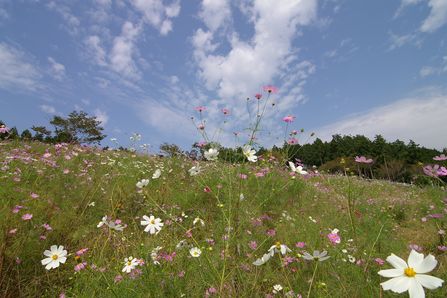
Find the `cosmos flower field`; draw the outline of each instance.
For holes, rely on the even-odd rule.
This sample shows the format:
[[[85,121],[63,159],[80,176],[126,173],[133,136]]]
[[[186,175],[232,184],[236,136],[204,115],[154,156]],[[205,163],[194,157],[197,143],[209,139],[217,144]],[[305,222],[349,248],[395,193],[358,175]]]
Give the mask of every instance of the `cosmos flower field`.
[[[299,297],[408,297],[408,287],[399,295],[380,286],[390,278],[379,275],[379,271],[393,269],[398,256],[405,263],[410,255],[415,258],[407,263],[415,268],[401,269],[402,279],[415,280],[420,274],[415,260],[422,262],[420,253],[427,257],[428,275],[447,280],[447,258],[445,236],[447,205],[447,195],[442,186],[419,187],[351,176],[337,176],[294,168],[274,156],[257,156],[246,147],[247,162],[232,164],[213,159],[214,152],[208,152],[208,160],[196,161],[183,157],[164,158],[123,151],[107,151],[78,145],[29,143],[5,141],[0,144],[0,226],[2,231],[0,251],[0,297]],[[432,291],[423,284],[426,297],[446,297],[446,288],[437,284]]]

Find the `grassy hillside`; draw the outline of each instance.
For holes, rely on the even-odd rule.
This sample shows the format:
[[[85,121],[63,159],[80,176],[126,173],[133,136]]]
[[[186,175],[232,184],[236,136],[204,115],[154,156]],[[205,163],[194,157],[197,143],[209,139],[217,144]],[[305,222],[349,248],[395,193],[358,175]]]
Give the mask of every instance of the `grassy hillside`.
[[[158,158],[117,151],[102,151],[85,147],[62,145],[51,146],[38,143],[18,143],[2,142],[0,146],[0,296],[5,297],[102,297],[199,297],[207,296],[242,297],[288,296],[333,297],[406,297],[407,293],[400,295],[382,291],[379,284],[387,279],[376,274],[379,270],[393,268],[384,261],[392,252],[406,260],[411,247],[436,257],[439,265],[429,274],[447,280],[447,252],[444,252],[447,208],[447,193],[440,187],[421,187],[350,177],[313,174],[292,176],[282,162],[267,157],[257,162],[232,165],[211,161],[197,163],[183,158]],[[61,245],[68,251],[67,260],[56,269],[46,270],[41,262],[52,245]],[[284,255],[277,253],[263,265],[256,267],[253,263],[279,241],[291,250]],[[160,218],[164,224],[158,234],[145,233],[141,221],[144,215]],[[308,261],[303,258],[305,251],[312,254],[314,250],[327,251],[330,258],[324,261]],[[131,256],[139,260],[129,274],[122,271],[125,266],[124,259]],[[433,291],[426,290],[427,297],[446,297],[446,285]],[[188,170],[194,166],[200,166],[200,173],[192,176]],[[135,185],[143,179],[149,179],[147,186],[139,188]],[[200,248],[199,257],[192,256],[191,248]],[[159,178],[151,178],[158,168],[162,172]],[[106,225],[98,226],[104,216],[108,216]]]

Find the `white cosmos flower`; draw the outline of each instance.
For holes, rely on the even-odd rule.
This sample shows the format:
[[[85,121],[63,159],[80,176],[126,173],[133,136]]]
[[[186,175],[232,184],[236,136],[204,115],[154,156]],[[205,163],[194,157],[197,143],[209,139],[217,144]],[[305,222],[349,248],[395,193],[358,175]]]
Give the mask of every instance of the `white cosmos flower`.
[[[98,228],[102,227],[105,223],[107,226],[108,220],[107,216],[104,216],[98,224],[97,226]]]
[[[210,148],[209,150],[204,152],[204,155],[206,159],[210,161],[214,161],[217,160],[219,152],[218,150],[214,148]]]
[[[195,176],[197,175],[201,172],[201,168],[198,166],[193,166],[193,167],[188,170],[188,171],[191,176]]]
[[[424,258],[424,255],[412,250],[408,258],[408,262],[405,261],[392,253],[386,260],[395,268],[394,269],[382,270],[377,273],[384,277],[391,278],[391,279],[380,284],[384,290],[390,290],[396,293],[402,293],[408,290],[410,298],[425,298],[424,287],[432,290],[442,286],[444,280],[425,274],[433,270],[437,266],[437,261],[434,256],[430,255]]]
[[[265,264],[273,255],[273,254],[269,252],[269,253],[264,254],[263,256],[252,263],[253,265],[258,266]]]
[[[308,172],[303,170],[303,167],[301,166],[295,167],[295,164],[289,161],[289,165],[292,171],[293,172],[303,175],[309,174],[308,173]]]
[[[276,294],[282,290],[284,288],[279,284],[277,284],[273,286],[273,293]]]
[[[160,169],[156,169],[152,176],[152,179],[158,179],[161,175],[161,171]]]
[[[280,254],[284,255],[288,252],[292,252],[291,251],[285,244],[281,244],[280,242],[276,242],[276,244],[270,247],[268,251],[272,254],[273,257],[274,253],[282,253]]]
[[[252,162],[256,162],[258,157],[254,154],[256,154],[256,151],[253,149],[252,149],[250,145],[245,145],[242,150],[244,155],[248,160]]]
[[[197,225],[195,224],[199,223],[202,225],[200,226],[205,226],[205,224],[204,220],[198,217],[196,217],[193,222],[193,225]]]
[[[49,250],[45,250],[43,254],[48,258],[41,260],[42,265],[44,265],[46,270],[48,270],[53,269],[59,267],[60,263],[65,263],[66,261],[67,251],[63,249],[65,248],[62,246],[52,245]]]
[[[191,256],[194,257],[199,257],[201,254],[202,253],[200,249],[196,247],[194,247],[189,250],[191,251],[189,251]]]
[[[122,272],[130,273],[139,263],[139,260],[130,256],[129,258],[125,258],[124,261],[124,265],[125,265],[123,269],[122,268]]]
[[[144,214],[143,219],[141,222],[141,225],[146,226],[144,230],[145,232],[149,232],[151,234],[158,234],[164,224],[162,222],[160,218],[156,218],[152,215],[149,217],[145,215]]]
[[[275,253],[280,253],[283,255],[284,255],[288,252],[292,252],[291,251],[286,245],[282,244],[279,242],[277,242],[277,243],[269,248],[268,253],[265,254],[260,258],[253,262],[253,265],[258,266],[265,264],[270,258],[274,256]]]
[[[140,189],[148,185],[149,183],[149,179],[142,179],[142,180],[136,183],[136,187],[140,188]]]

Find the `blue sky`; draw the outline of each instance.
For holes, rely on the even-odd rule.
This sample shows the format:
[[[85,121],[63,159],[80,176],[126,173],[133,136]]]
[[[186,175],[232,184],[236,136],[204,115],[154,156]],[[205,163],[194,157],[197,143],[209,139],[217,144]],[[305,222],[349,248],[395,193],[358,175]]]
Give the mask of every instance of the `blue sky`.
[[[289,129],[304,129],[326,140],[333,134],[364,134],[370,137],[380,133],[388,139],[414,140],[421,145],[439,148],[447,147],[447,135],[444,122],[447,114],[447,0],[382,0],[368,1],[346,0],[186,0],[182,1],[140,0],[0,0],[0,119],[21,130],[37,125],[46,125],[54,115],[65,115],[76,109],[85,111],[101,120],[108,136],[103,144],[110,144],[110,138],[117,138],[120,144],[127,145],[132,132],[142,133],[142,143],[150,143],[155,151],[162,142],[177,143],[187,150],[193,142],[202,140],[191,122],[190,116],[198,117],[193,107],[205,105],[206,128],[211,133],[221,131],[217,140],[227,145],[233,145],[232,131],[243,131],[249,124],[245,99],[251,96],[251,108],[255,105],[254,94],[261,92],[264,85],[276,85],[280,91],[272,97],[277,106],[268,109],[260,137],[261,144],[268,146],[283,141],[285,125],[280,119],[289,114],[297,117]],[[223,116],[221,108],[230,108],[230,116]],[[301,143],[308,137],[300,136]]]

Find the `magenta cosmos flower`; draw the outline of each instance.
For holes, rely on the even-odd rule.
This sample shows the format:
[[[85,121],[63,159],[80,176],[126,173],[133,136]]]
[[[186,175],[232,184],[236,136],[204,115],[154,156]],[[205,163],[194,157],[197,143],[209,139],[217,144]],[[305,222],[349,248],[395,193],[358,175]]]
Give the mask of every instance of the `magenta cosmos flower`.
[[[266,85],[268,86],[264,86],[263,89],[265,92],[272,93],[276,93],[278,92],[278,88],[274,86],[270,85]]]
[[[293,122],[296,117],[289,115],[287,116],[286,116],[282,119],[284,122],[289,123]]]

